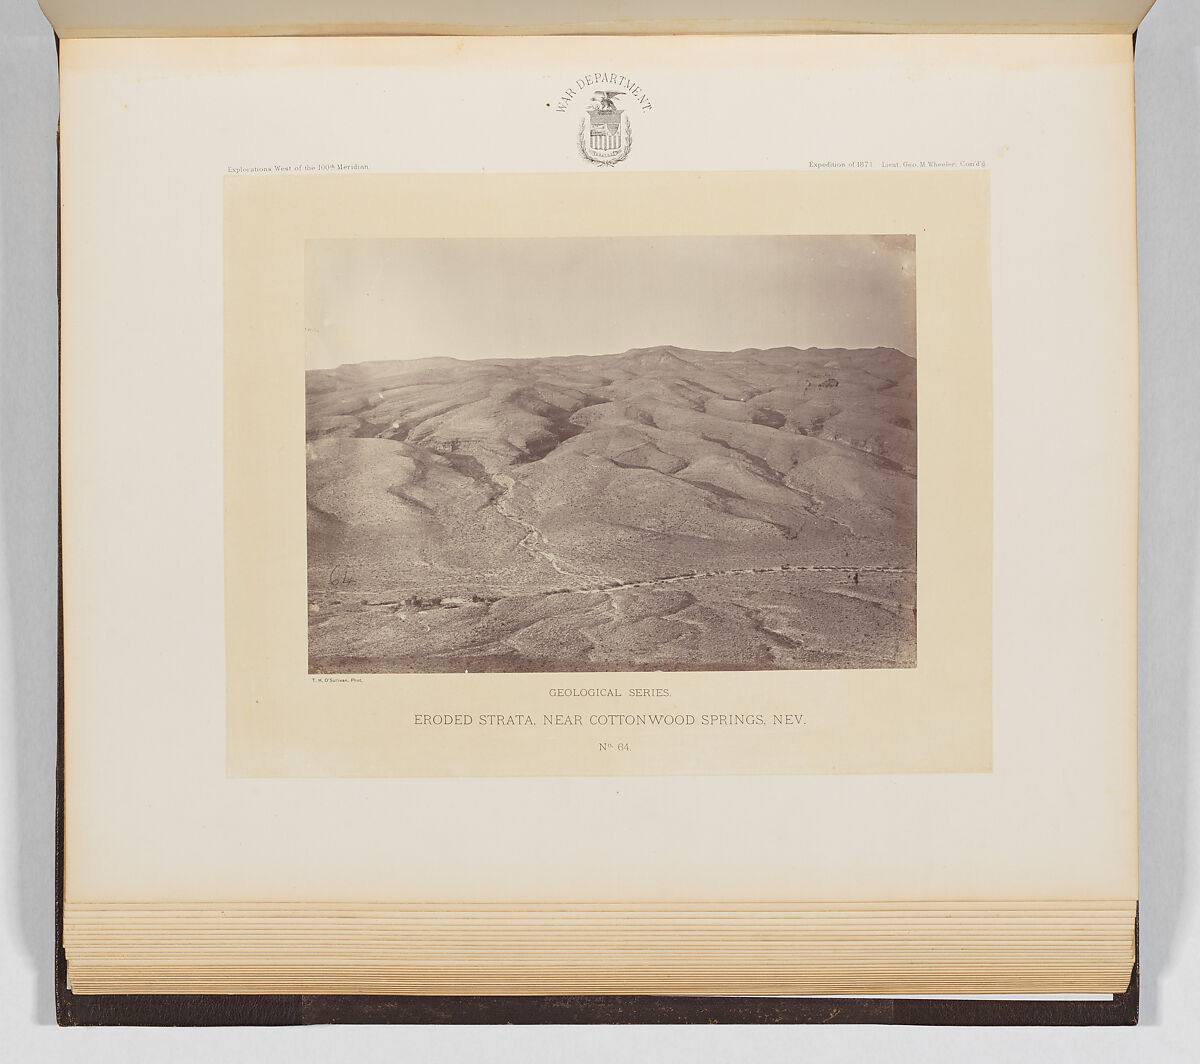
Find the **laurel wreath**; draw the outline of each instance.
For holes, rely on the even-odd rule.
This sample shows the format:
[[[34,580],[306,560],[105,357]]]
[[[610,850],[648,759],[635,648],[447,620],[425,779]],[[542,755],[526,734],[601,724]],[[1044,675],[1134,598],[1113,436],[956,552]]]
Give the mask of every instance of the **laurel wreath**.
[[[579,129],[578,144],[579,153],[581,157],[597,166],[612,167],[626,158],[630,151],[633,143],[632,128],[628,115],[624,115],[622,121],[624,136],[624,146],[620,154],[608,160],[597,160],[587,153],[587,129],[588,121],[586,115],[581,120]]]

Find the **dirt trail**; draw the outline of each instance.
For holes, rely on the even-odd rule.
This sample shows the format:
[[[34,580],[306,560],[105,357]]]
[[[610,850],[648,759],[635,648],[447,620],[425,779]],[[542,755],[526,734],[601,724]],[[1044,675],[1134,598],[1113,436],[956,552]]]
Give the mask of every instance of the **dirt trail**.
[[[697,571],[654,578],[598,584],[575,588],[499,593],[491,601],[507,598],[534,598],[564,595],[606,594],[611,598],[613,592],[729,576],[786,573],[807,573],[816,572],[898,574],[915,573],[914,568],[874,565],[789,565]],[[576,579],[582,579],[579,575],[559,568],[551,554],[526,546],[534,553],[554,566],[559,574]],[[829,592],[879,605],[877,601],[866,595],[843,589],[824,589]],[[405,600],[387,599],[379,601],[363,602],[367,607],[398,606]],[[316,590],[310,594],[340,596],[347,592]],[[525,527],[525,523],[513,518]],[[404,619],[413,619],[411,614]]]
[[[790,565],[733,569],[691,572],[664,577],[613,583],[606,585],[541,593],[546,595],[565,594],[584,594],[677,583],[686,581],[727,576],[795,572],[893,573],[898,574],[914,572],[911,568],[864,565],[856,566]]]
[[[430,627],[420,616],[419,611],[412,613],[397,611],[397,615],[402,621],[414,623],[420,627],[427,634],[433,630]]]

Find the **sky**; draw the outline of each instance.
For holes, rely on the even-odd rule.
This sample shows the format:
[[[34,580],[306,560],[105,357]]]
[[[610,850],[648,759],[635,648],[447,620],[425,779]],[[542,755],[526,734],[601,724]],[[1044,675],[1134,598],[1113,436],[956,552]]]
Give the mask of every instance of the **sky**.
[[[709,351],[775,347],[895,347],[915,357],[915,239],[910,236],[691,236],[687,237],[359,239],[311,240],[306,247],[306,366],[312,369],[366,361],[444,356],[465,359],[611,353],[664,344]]]

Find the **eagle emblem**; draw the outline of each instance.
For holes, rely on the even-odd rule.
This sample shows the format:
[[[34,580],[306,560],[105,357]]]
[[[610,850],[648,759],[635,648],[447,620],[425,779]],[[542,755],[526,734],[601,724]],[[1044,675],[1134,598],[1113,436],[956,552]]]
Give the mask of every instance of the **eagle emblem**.
[[[612,90],[600,90],[593,93],[592,100],[581,121],[579,132],[579,150],[582,157],[599,166],[613,166],[622,161],[628,156],[632,145],[632,131],[628,114],[616,105],[616,98],[626,93]]]

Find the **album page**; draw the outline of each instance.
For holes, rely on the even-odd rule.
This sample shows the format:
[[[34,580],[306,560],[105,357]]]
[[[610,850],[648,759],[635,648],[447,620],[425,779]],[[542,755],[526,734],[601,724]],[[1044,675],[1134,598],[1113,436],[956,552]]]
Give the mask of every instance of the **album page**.
[[[721,0],[642,0],[636,4],[603,6],[557,0],[516,0],[505,5],[501,16],[488,0],[156,0],[150,6],[143,0],[39,0],[60,38],[172,36],[390,34],[562,34],[852,32],[1079,32],[1132,33],[1154,0],[752,0],[734,6]]]
[[[821,37],[68,41],[63,43],[63,527],[68,901],[618,902],[1135,899],[1136,314],[1130,40],[1124,37]]]

